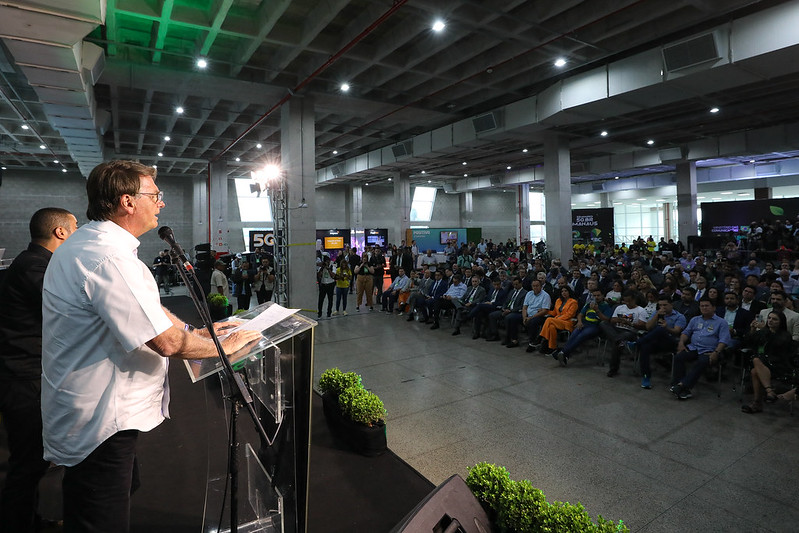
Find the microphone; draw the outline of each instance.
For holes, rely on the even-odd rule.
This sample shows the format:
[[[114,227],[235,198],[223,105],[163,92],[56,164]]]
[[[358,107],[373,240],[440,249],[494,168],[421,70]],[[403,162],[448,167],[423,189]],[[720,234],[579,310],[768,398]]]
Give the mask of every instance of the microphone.
[[[169,226],[162,226],[158,231],[158,236],[169,245],[179,261],[181,262],[186,270],[191,270],[194,268],[186,257],[184,252],[180,245],[176,242],[173,231]]]

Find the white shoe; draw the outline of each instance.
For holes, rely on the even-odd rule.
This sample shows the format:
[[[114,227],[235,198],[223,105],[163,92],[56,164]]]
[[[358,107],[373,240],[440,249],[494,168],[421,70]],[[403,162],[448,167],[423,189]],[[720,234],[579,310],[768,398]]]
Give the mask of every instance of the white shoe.
[[[335,316],[339,314],[338,311],[333,311],[331,316]]]
[[[404,314],[403,312],[399,312],[398,316],[403,316]]]
[[[343,316],[347,316],[349,314],[345,311],[343,311],[342,314]]]

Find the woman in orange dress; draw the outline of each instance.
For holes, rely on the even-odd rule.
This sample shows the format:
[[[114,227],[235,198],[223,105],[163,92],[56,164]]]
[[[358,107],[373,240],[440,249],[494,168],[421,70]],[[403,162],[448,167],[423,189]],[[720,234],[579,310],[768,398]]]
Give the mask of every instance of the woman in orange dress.
[[[540,334],[544,341],[541,345],[540,351],[545,354],[552,353],[557,347],[557,339],[558,331],[563,330],[573,331],[574,325],[574,319],[578,310],[578,302],[575,298],[571,288],[567,285],[562,287],[560,291],[561,297],[556,300],[554,308],[549,311],[550,317],[546,319],[542,327]]]

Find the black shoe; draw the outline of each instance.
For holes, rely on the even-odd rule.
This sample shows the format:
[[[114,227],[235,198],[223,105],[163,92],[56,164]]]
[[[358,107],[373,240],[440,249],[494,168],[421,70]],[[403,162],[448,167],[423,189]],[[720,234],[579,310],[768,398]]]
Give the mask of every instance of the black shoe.
[[[506,344],[507,349],[508,348],[515,348],[519,346],[519,342],[517,341],[511,341]]]
[[[496,336],[490,336],[485,339],[486,341],[491,342],[499,341],[500,340],[498,336],[494,335]]]
[[[547,355],[551,354],[554,349],[550,349],[548,346],[542,345],[539,350],[542,354]]]
[[[433,330],[439,329],[439,327],[440,327],[438,322],[434,322],[430,329]]]
[[[456,328],[452,333],[453,336],[460,335],[461,333],[460,329],[458,328]]]
[[[525,351],[527,352],[525,353],[531,353],[535,351],[536,351],[537,347],[536,346],[532,344],[528,344],[528,345]]]
[[[410,314],[409,314],[407,319],[405,320],[408,321],[413,321],[414,319],[414,317],[412,313]]]
[[[619,371],[620,370],[611,368],[607,373],[607,377],[611,377],[611,378],[619,374]]]
[[[562,352],[558,349],[556,349],[552,351],[550,355],[551,355],[554,360],[559,360],[559,354]]]
[[[563,352],[559,351],[557,355],[557,358],[561,366],[566,367],[568,364],[569,357]]]

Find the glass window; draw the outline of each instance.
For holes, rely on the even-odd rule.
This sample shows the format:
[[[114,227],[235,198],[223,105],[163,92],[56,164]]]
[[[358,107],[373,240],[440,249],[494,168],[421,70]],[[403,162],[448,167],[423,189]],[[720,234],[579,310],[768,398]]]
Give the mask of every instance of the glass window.
[[[251,180],[245,179],[234,179],[241,220],[243,222],[272,222],[271,206],[266,192],[254,192],[250,187],[255,183]]]
[[[437,189],[432,187],[415,187],[413,195],[410,216],[411,221],[430,221],[432,216],[433,207],[435,202],[436,193]]]

